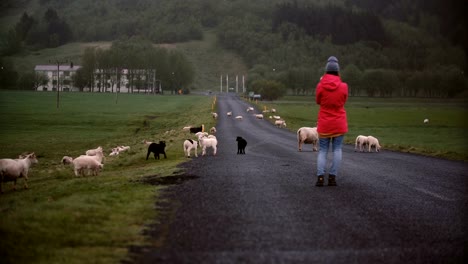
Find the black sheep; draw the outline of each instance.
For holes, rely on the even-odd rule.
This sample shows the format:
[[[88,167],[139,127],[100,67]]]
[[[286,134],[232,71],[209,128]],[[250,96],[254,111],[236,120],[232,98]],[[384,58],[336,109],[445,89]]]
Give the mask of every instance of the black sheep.
[[[237,154],[245,154],[245,148],[247,145],[247,141],[241,137],[238,136],[236,139],[236,140],[238,143],[238,147]]]
[[[160,159],[159,156],[159,154],[164,154],[164,158],[167,158],[165,151],[165,147],[166,147],[165,141],[159,141],[159,145],[158,143],[152,143],[149,145],[146,159],[147,161],[151,152],[155,153],[154,154],[155,159]]]
[[[198,132],[204,132],[204,125],[203,125],[199,127],[191,127],[190,129],[190,133],[192,133],[196,134]]]

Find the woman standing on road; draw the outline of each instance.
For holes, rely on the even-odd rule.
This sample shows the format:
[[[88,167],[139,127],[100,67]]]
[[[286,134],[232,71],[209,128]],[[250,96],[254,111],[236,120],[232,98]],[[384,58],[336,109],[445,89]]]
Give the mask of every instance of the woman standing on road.
[[[320,147],[317,162],[317,181],[316,186],[324,186],[324,176],[326,171],[327,159],[327,155],[331,143],[333,153],[331,165],[328,171],[328,186],[336,186],[336,178],[342,158],[342,146],[344,135],[348,130],[346,113],[344,106],[348,97],[348,85],[341,81],[339,74],[339,66],[337,57],[332,56],[328,58],[325,69],[325,73],[322,77],[316,88],[316,103],[320,106],[318,116],[317,131],[319,135],[319,143]]]

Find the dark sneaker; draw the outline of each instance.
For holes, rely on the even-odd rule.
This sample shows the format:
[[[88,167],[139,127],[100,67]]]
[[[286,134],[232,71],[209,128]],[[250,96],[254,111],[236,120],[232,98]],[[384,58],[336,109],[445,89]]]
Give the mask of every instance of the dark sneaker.
[[[319,175],[316,183],[316,186],[320,187],[324,186],[324,177],[325,176],[321,175],[320,176]]]
[[[336,181],[336,176],[334,175],[329,175],[328,182],[328,186],[337,186]]]

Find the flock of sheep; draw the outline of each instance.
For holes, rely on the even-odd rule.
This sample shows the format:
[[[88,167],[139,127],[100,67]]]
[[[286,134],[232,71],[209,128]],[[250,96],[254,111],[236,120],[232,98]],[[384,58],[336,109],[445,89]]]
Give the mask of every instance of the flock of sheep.
[[[36,155],[32,153],[20,155],[19,159],[0,159],[0,192],[3,193],[2,186],[3,182],[11,181],[15,182],[13,188],[15,191],[17,179],[24,178],[24,188],[27,189],[28,173],[30,167],[38,162]],[[102,147],[97,147],[99,148],[87,150],[84,155],[74,158],[67,156],[62,157],[62,164],[72,165],[75,176],[98,175],[104,166],[104,155]],[[185,127],[182,129],[194,134],[198,140],[188,139],[183,142],[183,150],[186,157],[190,158],[192,150],[194,151],[194,156],[198,158],[198,146],[202,147],[202,156],[206,155],[207,149],[212,149],[212,154],[216,156],[218,140],[214,134],[217,128],[212,127],[209,134],[204,131],[204,125],[197,127]],[[316,127],[302,127],[297,130],[298,150],[302,151],[302,144],[312,144],[314,152],[318,150],[318,141],[319,139]],[[361,152],[365,151],[372,152],[372,147],[374,147],[375,152],[379,152],[381,148],[377,137],[358,135],[355,141],[355,152],[359,150]],[[166,159],[165,146],[165,141],[160,141],[159,144],[144,140],[143,143],[148,146],[147,159],[152,151],[156,159],[159,159],[159,154],[163,154]],[[129,146],[116,146],[108,156],[115,156],[131,148]],[[268,117],[275,120],[274,124],[278,127],[286,127],[286,122],[280,116],[274,115]],[[253,114],[256,119],[264,119],[264,114],[269,113],[276,113],[276,109],[265,110],[260,114]],[[235,120],[243,120],[243,115],[236,115]],[[214,119],[218,118],[218,113],[211,113]],[[247,112],[253,112],[254,108],[249,106]],[[429,119],[424,119],[423,124],[429,123]],[[228,117],[232,117],[232,112],[227,112]]]

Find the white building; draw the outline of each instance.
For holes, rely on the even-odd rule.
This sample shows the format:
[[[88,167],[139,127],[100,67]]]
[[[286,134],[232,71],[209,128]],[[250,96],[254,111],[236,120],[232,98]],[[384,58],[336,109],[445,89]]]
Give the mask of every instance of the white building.
[[[34,71],[35,69],[36,74],[43,74],[47,76],[48,80],[47,84],[43,85],[39,85],[37,89],[39,91],[57,91],[57,72],[59,77],[60,91],[78,91],[78,88],[74,87],[73,84],[72,77],[81,66],[71,64],[69,65],[59,65],[61,66],[53,65],[36,65]]]
[[[119,75],[116,69],[96,69],[94,75],[94,85],[93,92],[113,92],[128,93],[132,92],[159,93],[161,90],[161,82],[155,78],[156,71],[152,69],[144,70],[132,69],[134,70],[120,69]],[[60,91],[79,91],[79,89],[73,85],[73,76],[81,66],[75,65],[60,65],[59,67],[56,65],[36,65],[35,70],[36,74],[43,74],[47,76],[48,80],[47,84],[38,86],[38,91],[57,91],[57,71],[59,74],[59,84]],[[91,88],[86,86],[82,91],[89,92]],[[133,85],[133,89],[129,87]]]

